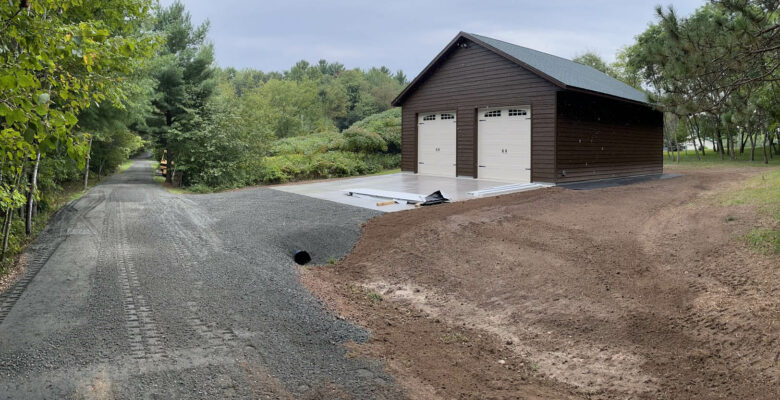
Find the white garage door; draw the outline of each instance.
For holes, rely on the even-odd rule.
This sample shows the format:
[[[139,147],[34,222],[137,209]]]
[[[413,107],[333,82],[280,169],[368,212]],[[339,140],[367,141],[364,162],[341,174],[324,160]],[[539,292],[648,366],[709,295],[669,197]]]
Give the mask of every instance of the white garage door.
[[[531,158],[531,114],[530,107],[511,107],[480,109],[478,113],[478,178],[490,179],[517,182],[530,182]]]
[[[418,119],[418,173],[427,175],[456,176],[456,116],[454,111],[452,112],[420,113]]]

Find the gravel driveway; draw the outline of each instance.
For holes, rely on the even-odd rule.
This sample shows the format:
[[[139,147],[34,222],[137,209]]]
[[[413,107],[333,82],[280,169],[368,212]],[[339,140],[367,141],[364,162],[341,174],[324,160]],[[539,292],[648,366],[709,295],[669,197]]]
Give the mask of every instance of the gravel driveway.
[[[377,212],[273,190],[257,188],[219,194],[183,196],[168,193],[152,180],[150,161],[137,161],[128,171],[114,176],[59,212],[28,253],[31,261],[23,278],[0,296],[0,398],[357,398],[402,398],[400,391],[380,361],[346,356],[345,343],[366,341],[369,333],[333,316],[299,283],[291,255],[295,249],[307,249],[318,264],[345,255],[359,238],[361,224]]]

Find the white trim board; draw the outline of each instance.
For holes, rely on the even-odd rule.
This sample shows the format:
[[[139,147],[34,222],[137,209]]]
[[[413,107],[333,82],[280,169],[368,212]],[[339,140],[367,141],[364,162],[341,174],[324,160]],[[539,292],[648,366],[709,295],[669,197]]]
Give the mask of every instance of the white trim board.
[[[357,195],[362,195],[395,200],[401,200],[413,203],[420,203],[425,201],[426,196],[413,193],[389,191],[374,189],[358,188],[356,189],[347,189],[342,191],[346,193],[345,194],[350,196]]]
[[[537,183],[519,183],[517,184],[511,184],[493,187],[485,189],[467,192],[468,195],[478,198],[482,197],[498,195],[537,189],[554,186],[553,184]]]

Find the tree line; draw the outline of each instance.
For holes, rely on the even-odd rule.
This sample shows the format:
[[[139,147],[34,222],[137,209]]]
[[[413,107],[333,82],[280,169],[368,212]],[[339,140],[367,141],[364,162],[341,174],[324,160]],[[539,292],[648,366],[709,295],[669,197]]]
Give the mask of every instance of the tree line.
[[[389,110],[393,99],[408,81],[402,71],[392,73],[388,68],[346,69],[344,65],[321,60],[314,64],[302,60],[284,72],[264,72],[252,69],[219,68],[214,66],[214,48],[207,40],[208,22],[195,26],[182,3],[177,2],[158,12],[156,29],[165,34],[165,44],[158,58],[154,74],[158,96],[152,103],[153,109],[145,127],[139,131],[151,139],[158,156],[165,150],[169,164],[167,180],[174,185],[184,185],[193,190],[222,189],[266,182],[277,182],[295,179],[355,175],[395,167],[400,164],[399,145],[388,145],[388,141],[400,140],[400,117],[391,111],[380,118],[384,124],[381,128],[376,121],[363,124],[375,126],[374,132],[362,128],[346,129],[369,116]]]
[[[679,17],[672,8],[657,7],[658,22],[650,25],[644,32],[637,36],[634,44],[620,50],[614,63],[608,64],[592,53],[584,54],[574,60],[600,70],[637,88],[649,92],[652,101],[658,104],[665,112],[664,130],[667,149],[676,150],[678,159],[682,142],[692,143],[697,158],[705,154],[708,140],[721,159],[735,159],[748,149],[750,161],[756,160],[756,150],[766,163],[780,151],[780,5],[777,0],[712,0],[687,17]]]

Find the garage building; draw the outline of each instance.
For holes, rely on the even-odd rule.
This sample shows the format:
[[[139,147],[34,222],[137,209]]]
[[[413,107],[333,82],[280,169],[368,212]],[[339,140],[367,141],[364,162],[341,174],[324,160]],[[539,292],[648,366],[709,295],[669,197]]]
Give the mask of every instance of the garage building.
[[[555,56],[483,36],[461,32],[434,59],[393,101],[393,105],[402,107],[402,170],[426,175],[471,177],[511,182],[533,182],[560,183],[662,173],[663,115],[650,105],[645,94],[595,69]]]

